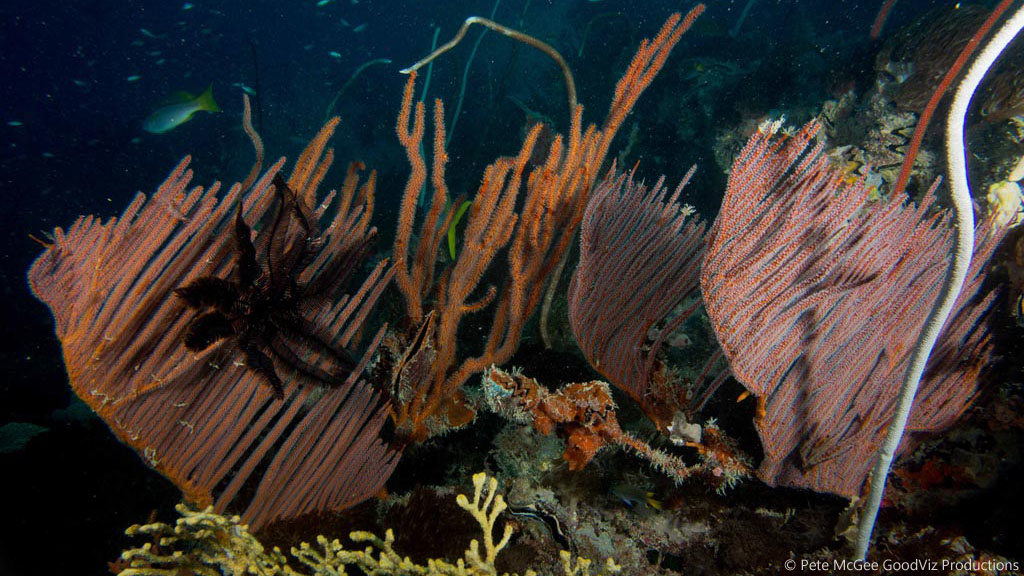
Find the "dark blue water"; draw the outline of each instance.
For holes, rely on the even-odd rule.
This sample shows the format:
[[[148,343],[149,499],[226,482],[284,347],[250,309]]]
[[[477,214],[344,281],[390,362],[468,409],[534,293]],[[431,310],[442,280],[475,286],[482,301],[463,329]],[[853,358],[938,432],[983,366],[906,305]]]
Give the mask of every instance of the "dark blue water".
[[[393,130],[405,77],[397,71],[428,53],[436,25],[444,43],[468,14],[491,15],[494,1],[429,1],[335,0],[319,8],[314,0],[79,1],[0,2],[0,280],[0,367],[0,422],[29,422],[50,428],[23,451],[0,455],[0,497],[6,517],[0,524],[0,574],[101,574],[124,546],[123,529],[158,508],[167,517],[178,496],[174,488],[150,472],[99,423],[53,416],[72,400],[49,313],[28,291],[24,272],[43,248],[33,240],[83,214],[117,215],[136,191],[151,191],[184,154],[192,154],[198,183],[245,178],[253,153],[240,127],[242,89],[255,92],[256,122],[270,157],[295,156],[325,120],[328,106],[359,65],[377,58],[392,62],[368,67],[346,89],[333,109],[343,122],[334,141],[338,160],[362,160],[380,172],[376,217],[386,247],[408,167]],[[868,32],[881,1],[762,0],[754,6],[736,39],[727,35],[746,0],[710,0],[707,11],[685,37],[622,131],[636,118],[650,134],[641,169],[648,178],[679,179],[693,162],[700,165],[690,201],[712,218],[724,185],[724,174],[715,164],[712,138],[718,126],[734,125],[740,116],[812,107],[833,96],[837,81],[871,82]],[[490,32],[476,53],[450,151],[449,185],[457,195],[477,185],[481,169],[496,155],[515,153],[527,121],[518,101],[564,128],[568,115],[561,76],[547,58]],[[599,122],[605,115],[614,85],[641,38],[652,35],[671,11],[688,10],[692,4],[666,1],[503,0],[493,18],[546,40],[564,53],[575,74],[587,122]],[[730,88],[708,107],[679,110],[676,119],[690,125],[690,138],[671,124],[673,94],[686,94],[699,79],[694,58],[712,58],[754,65],[753,81]],[[198,113],[192,120],[161,136],[142,131],[142,121],[174,92],[201,93],[210,83],[223,113]],[[428,95],[445,99],[450,116],[456,105],[466,59],[480,29],[474,29],[461,47],[436,61]],[[892,31],[941,2],[903,1],[896,5],[886,28]]]

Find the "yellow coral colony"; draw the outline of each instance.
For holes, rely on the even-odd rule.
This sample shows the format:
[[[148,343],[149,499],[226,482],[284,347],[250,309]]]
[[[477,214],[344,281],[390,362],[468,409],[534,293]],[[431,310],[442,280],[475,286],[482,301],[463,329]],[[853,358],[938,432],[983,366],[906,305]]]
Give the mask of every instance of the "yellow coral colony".
[[[355,566],[365,573],[383,576],[498,576],[494,561],[508,543],[514,531],[511,525],[505,524],[501,539],[494,541],[494,528],[499,516],[507,507],[503,496],[497,492],[498,480],[483,473],[473,475],[474,491],[472,500],[460,493],[455,501],[477,521],[483,531],[484,557],[480,556],[479,541],[472,540],[463,557],[453,564],[442,559],[430,559],[424,567],[393,550],[394,532],[388,528],[383,539],[369,532],[358,531],[348,534],[353,542],[368,545],[362,550],[346,550],[338,539],[331,540],[324,536],[317,536],[318,549],[305,542],[291,549],[292,556],[305,567],[302,572],[293,569],[282,552],[276,547],[268,553],[237,516],[227,517],[214,513],[212,506],[200,511],[179,503],[177,509],[181,515],[174,526],[162,523],[132,526],[125,532],[130,536],[143,535],[152,537],[152,541],[124,552],[121,557],[127,566],[118,576],[172,576],[183,573],[209,576],[347,576],[346,566]],[[621,568],[609,557],[596,574],[591,572],[591,559],[575,557],[563,550],[559,555],[564,576],[605,576],[621,572]],[[523,576],[538,576],[538,572],[528,569]],[[552,574],[547,569],[540,574]]]

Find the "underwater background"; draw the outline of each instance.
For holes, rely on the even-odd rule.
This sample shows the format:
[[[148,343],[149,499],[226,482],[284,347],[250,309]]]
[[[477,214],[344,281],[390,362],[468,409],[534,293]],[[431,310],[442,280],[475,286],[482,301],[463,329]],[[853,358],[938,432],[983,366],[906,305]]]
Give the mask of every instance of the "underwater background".
[[[436,28],[443,44],[468,15],[482,15],[545,40],[561,52],[574,72],[585,122],[601,122],[618,80],[641,39],[653,36],[671,12],[690,10],[692,4],[659,0],[459,0],[133,1],[0,3],[0,233],[5,235],[0,260],[0,367],[0,425],[6,425],[0,437],[0,575],[106,574],[122,549],[136,544],[123,531],[152,517],[171,523],[182,494],[119,440],[70,390],[51,314],[27,287],[26,272],[56,226],[66,227],[80,215],[118,216],[138,190],[150,194],[184,155],[191,155],[197,184],[242,181],[252,164],[252,148],[241,126],[243,93],[254,99],[253,121],[271,162],[282,155],[294,159],[330,115],[340,116],[329,183],[340,182],[346,162],[358,159],[377,171],[374,262],[389,252],[409,167],[394,130],[406,76],[397,72],[429,53]],[[737,24],[748,0],[712,0],[635,107],[612,147],[612,155],[630,145],[629,166],[650,183],[663,174],[672,187],[696,164],[685,198],[709,223],[718,213],[731,159],[759,121],[783,116],[798,127],[848,92],[869,93],[877,81],[875,61],[883,42],[934,11],[950,10],[954,2],[903,0],[893,5],[880,40],[868,38],[882,1],[762,0]],[[685,525],[667,516],[688,506],[706,507],[708,517],[749,517],[754,509],[793,510],[794,524],[776,534],[770,523],[755,523],[703,541],[704,552],[662,559],[654,544],[645,554],[652,574],[664,569],[684,574],[781,573],[779,550],[838,549],[831,532],[847,502],[838,497],[763,485],[753,476],[721,496],[713,487],[674,487],[644,462],[621,453],[594,460],[583,471],[553,471],[559,488],[640,526],[661,514],[667,534],[685,532]],[[482,28],[473,28],[461,46],[434,61],[427,97],[445,100],[450,127],[448,184],[453,196],[474,192],[484,168],[497,156],[516,154],[530,123],[540,117],[563,130],[569,122],[561,73],[545,56],[490,31],[484,35],[467,69],[467,57]],[[948,478],[921,485],[950,488],[954,495],[908,506],[906,534],[927,529],[965,535],[973,551],[1020,562],[1024,556],[1019,524],[1024,516],[1020,465],[1022,333],[1010,312],[1018,293],[1008,287],[993,310],[999,365],[990,367],[991,388],[969,419],[980,428],[996,403],[1011,413],[998,433],[962,432],[957,450],[975,450],[962,436],[982,435],[985,448],[1000,455],[986,480],[955,491]],[[409,493],[421,486],[452,487],[446,494],[468,493],[471,474],[494,464],[495,439],[506,422],[490,413],[468,427],[408,450],[387,485],[391,494]],[[563,329],[563,344],[545,352],[530,327],[511,363],[549,386],[598,378]],[[160,134],[144,131],[142,123],[183,91],[196,96],[211,86],[220,112],[201,112]],[[343,519],[300,531],[305,540],[319,532],[340,536],[355,528],[413,530],[434,523],[397,514],[378,526],[370,501]],[[751,401],[717,417],[748,452],[758,453]],[[1001,124],[982,139],[990,157],[1019,158],[1022,141]],[[942,539],[937,535],[919,548],[892,543],[895,555],[928,557]],[[625,395],[616,397],[626,421],[644,418]],[[718,393],[731,402],[743,389],[732,381]],[[386,310],[402,297],[389,290],[377,307]],[[442,499],[416,495],[428,510]],[[940,155],[935,134],[924,145]],[[293,544],[288,533],[272,537]]]

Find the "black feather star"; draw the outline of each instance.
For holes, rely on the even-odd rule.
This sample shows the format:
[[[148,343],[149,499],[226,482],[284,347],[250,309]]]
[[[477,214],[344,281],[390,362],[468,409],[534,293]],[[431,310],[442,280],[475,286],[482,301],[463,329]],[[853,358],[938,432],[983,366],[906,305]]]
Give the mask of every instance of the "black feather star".
[[[233,228],[236,262],[232,280],[211,276],[200,277],[173,291],[198,313],[186,326],[184,344],[190,351],[199,352],[219,342],[233,342],[242,353],[247,368],[260,375],[279,399],[283,398],[284,385],[275,367],[275,362],[326,386],[339,385],[351,372],[357,364],[345,349],[333,346],[302,313],[314,299],[322,298],[321,289],[337,282],[347,271],[334,266],[333,282],[321,281],[302,283],[298,279],[316,256],[321,242],[314,217],[288,186],[279,173],[273,180],[278,209],[269,230],[269,240],[264,243],[266,254],[260,259],[251,237],[251,230],[242,217],[241,203],[237,208]],[[320,356],[317,365],[302,359],[311,352]],[[350,264],[354,259],[342,257]]]

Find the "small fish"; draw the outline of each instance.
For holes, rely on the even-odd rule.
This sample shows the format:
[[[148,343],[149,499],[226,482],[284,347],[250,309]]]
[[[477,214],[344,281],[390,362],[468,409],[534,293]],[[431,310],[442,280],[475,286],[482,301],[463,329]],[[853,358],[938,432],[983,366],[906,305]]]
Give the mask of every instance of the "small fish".
[[[331,57],[336,58],[341,58],[342,56],[339,52],[335,51],[331,51],[328,53]]]
[[[82,80],[76,79],[74,79],[73,82],[76,86],[84,88],[89,86],[88,82]]]
[[[634,486],[627,484],[619,484],[612,488],[612,494],[630,508],[638,508],[642,509],[651,508],[657,510],[662,510],[662,503],[654,498],[652,492],[648,492]]]
[[[843,175],[842,179],[844,183],[851,184],[857,182],[861,176],[860,171],[863,164],[855,160],[847,160],[839,165],[839,170]]]
[[[126,83],[127,82],[135,82],[141,79],[143,77],[140,75],[131,75],[125,78]]]
[[[340,24],[344,27],[349,27],[351,26],[349,22],[345,19],[344,18],[340,18],[339,20]]]
[[[335,0],[319,0],[316,4],[317,7],[322,7],[326,6],[334,1]]]
[[[354,33],[359,33],[366,30],[368,26],[367,22],[356,26],[352,29],[353,34]]]
[[[18,127],[23,126],[23,122],[16,120],[12,120],[7,122],[7,125],[13,127]]]
[[[221,112],[213,97],[211,84],[200,96],[196,97],[182,91],[172,96],[169,103],[157,109],[144,120],[143,129],[149,133],[161,134],[171,130],[190,120],[196,111]]]
[[[255,89],[243,83],[233,83],[232,86],[238,88],[248,95],[253,96],[256,94]]]
[[[167,35],[157,35],[145,28],[140,28],[139,30],[142,35],[152,39],[162,39]]]
[[[185,2],[182,7],[181,9],[184,11],[191,10],[194,6],[194,4],[190,2]]]

